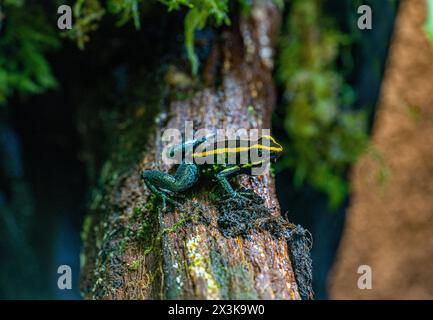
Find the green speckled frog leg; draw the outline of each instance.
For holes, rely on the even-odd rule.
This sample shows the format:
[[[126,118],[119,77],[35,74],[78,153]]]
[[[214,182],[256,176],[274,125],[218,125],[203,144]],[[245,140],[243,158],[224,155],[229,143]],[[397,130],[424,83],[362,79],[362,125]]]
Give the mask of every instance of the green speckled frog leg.
[[[192,187],[197,182],[199,175],[198,165],[182,163],[178,168],[175,175],[173,176],[167,173],[155,170],[145,170],[142,174],[142,179],[150,191],[162,199],[164,208],[166,205],[166,201],[176,205],[181,206],[178,202],[172,199],[168,196],[168,192],[174,193],[174,194],[182,192]]]
[[[228,180],[229,177],[238,173],[243,169],[239,166],[235,165],[233,165],[217,173],[215,176],[217,180],[223,188],[229,195],[231,197],[236,197],[243,198],[247,200],[249,200],[249,199],[241,195],[241,193],[236,192],[230,184]]]
[[[153,173],[151,171],[153,170],[147,170],[145,171],[144,171],[142,176],[143,180],[147,187],[150,191],[161,199],[162,199],[163,205],[163,207],[164,211],[166,207],[166,202],[169,202],[175,205],[179,206],[180,204],[176,201],[167,196],[166,192],[161,191],[152,184],[149,180],[151,180],[152,179],[147,176],[145,178],[145,175]]]

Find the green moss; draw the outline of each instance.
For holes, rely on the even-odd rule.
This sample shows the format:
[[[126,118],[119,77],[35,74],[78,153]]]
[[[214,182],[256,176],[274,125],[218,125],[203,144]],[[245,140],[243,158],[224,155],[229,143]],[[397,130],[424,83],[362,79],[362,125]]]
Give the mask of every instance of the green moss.
[[[119,26],[122,26],[130,20],[132,20],[136,29],[140,29],[140,19],[139,4],[143,1],[139,0],[128,0],[124,1],[114,0],[107,0],[107,6],[108,10],[112,13],[120,16],[118,23]]]
[[[209,17],[213,17],[217,25],[224,23],[228,25],[230,22],[227,15],[228,10],[227,5],[229,0],[202,0],[196,1],[190,1],[191,5],[189,10],[185,18],[185,43],[187,54],[191,64],[192,73],[197,75],[199,62],[194,50],[194,42],[195,32],[204,28]]]
[[[224,264],[222,262],[223,257],[221,257],[221,253],[214,249],[210,249],[210,254],[211,270],[218,288],[219,290],[219,294],[221,298],[228,298],[228,290],[229,286],[228,271]]]
[[[8,97],[15,93],[22,94],[38,94],[48,89],[55,88],[57,84],[46,56],[48,52],[59,47],[60,43],[55,28],[45,17],[42,6],[36,2],[13,0],[9,0],[0,6],[0,17],[7,17],[7,21],[0,18],[0,53],[0,104],[5,103]]]
[[[159,228],[159,214],[157,205],[155,202],[157,201],[156,197],[152,195],[144,206],[140,209],[136,208],[135,212],[139,212],[141,218],[138,221],[134,216],[131,221],[136,221],[141,224],[139,230],[135,236],[136,239],[140,242],[144,249],[144,254],[147,255],[151,253],[155,247],[157,247],[160,241]],[[142,215],[145,213],[145,216]]]
[[[139,205],[141,206],[138,206],[133,209],[133,213],[130,219],[131,223],[137,222],[138,221],[142,221],[142,220],[144,217],[146,210],[144,205]]]
[[[120,106],[104,111],[103,128],[106,132],[106,137],[104,146],[107,158],[99,172],[99,177],[91,196],[89,217],[92,217],[92,228],[85,224],[85,234],[92,233],[92,242],[89,242],[89,237],[85,236],[85,257],[93,272],[86,294],[91,297],[104,297],[109,287],[111,291],[124,285],[122,274],[125,268],[124,255],[130,245],[142,247],[145,254],[149,254],[159,245],[157,235],[159,227],[157,207],[152,196],[147,203],[137,203],[133,209],[131,214],[116,205],[117,201],[113,201],[113,196],[118,197],[121,191],[121,186],[124,182],[123,177],[140,174],[136,171],[136,166],[146,151],[146,143],[149,139],[149,134],[154,128],[154,119],[158,112],[163,96],[163,85],[155,86],[154,79],[140,78],[140,85],[131,85],[131,92],[124,93],[131,98]],[[135,95],[135,90],[146,93],[143,98],[143,93]],[[103,278],[103,282],[93,280]]]
[[[92,217],[88,215],[84,218],[83,225],[81,233],[81,239],[84,243],[88,237],[89,234],[91,230],[92,224]]]
[[[152,223],[146,220],[142,222],[140,229],[137,235],[139,239],[143,241],[145,243],[147,243],[149,239],[149,235],[152,228]]]
[[[171,226],[156,232],[159,228],[159,222],[158,218],[159,212],[159,208],[157,203],[158,199],[153,195],[145,206],[147,214],[147,218],[142,222],[137,237],[142,243],[145,249],[144,250],[146,255],[152,252],[156,245],[161,242],[161,237],[166,234],[174,233],[180,228],[185,226],[189,222],[193,221],[199,217],[197,212],[190,213],[190,212],[182,214],[180,218]]]
[[[231,267],[229,272],[233,275],[233,280],[234,284],[232,284],[233,291],[230,294],[230,299],[251,300],[255,300],[259,299],[255,289],[253,286],[254,282],[254,277],[243,264],[239,263]]]
[[[72,31],[66,33],[69,37],[76,40],[80,48],[84,48],[85,43],[89,41],[89,33],[97,29],[99,23],[102,18],[107,12],[119,16],[118,25],[123,25],[129,21],[132,20],[137,30],[140,26],[140,12],[145,11],[147,7],[155,4],[156,2],[149,2],[138,0],[108,0],[103,6],[99,0],[76,0],[74,8],[75,23]],[[184,27],[185,45],[188,57],[190,61],[193,74],[197,73],[199,62],[194,50],[194,40],[196,31],[204,28],[208,21],[212,20],[216,26],[230,23],[228,16],[228,0],[159,0],[159,2],[166,6],[168,11],[178,10],[182,8],[186,8],[187,12],[185,16]]]
[[[138,259],[139,260],[135,260],[130,263],[128,267],[130,271],[136,271],[140,269],[142,262],[142,260]]]
[[[161,0],[159,1],[166,5],[169,11],[178,10],[182,7],[188,8],[188,9],[184,22],[184,27],[185,45],[188,57],[191,64],[192,73],[196,75],[198,71],[199,61],[194,49],[195,32],[204,28],[211,18],[217,27],[223,24],[227,25],[231,24],[228,15],[229,7],[228,9],[229,0]]]
[[[334,208],[341,204],[347,194],[346,171],[358,158],[367,146],[366,112],[360,111],[351,111],[350,107],[353,103],[354,93],[336,69],[336,63],[340,50],[348,41],[348,37],[340,32],[331,18],[326,15],[322,0],[305,1],[301,0],[293,0],[286,19],[287,23],[281,39],[277,73],[277,78],[284,92],[283,108],[285,115],[284,121],[279,123],[285,130],[288,138],[284,149],[289,150],[277,165],[277,170],[287,166],[294,171],[294,185],[298,187],[307,182],[328,195],[330,206]]]
[[[144,221],[141,226],[140,230],[138,234],[138,239],[142,242],[144,249],[144,254],[146,255],[150,254],[153,250],[157,241],[158,243],[160,239],[159,236],[154,234],[154,230],[157,226],[148,222],[149,221]]]
[[[205,298],[210,299],[216,299],[220,298],[219,287],[208,265],[206,260],[201,253],[200,249],[203,245],[203,239],[198,235],[189,239],[186,244],[186,252],[188,260],[188,270],[190,274],[196,277],[199,277],[205,281],[207,286],[206,289],[206,294]]]
[[[73,29],[64,34],[66,36],[76,41],[79,48],[84,49],[86,43],[90,40],[89,33],[97,29],[99,21],[100,21],[105,13],[105,11],[98,0],[76,0],[73,8],[74,18],[74,22]]]

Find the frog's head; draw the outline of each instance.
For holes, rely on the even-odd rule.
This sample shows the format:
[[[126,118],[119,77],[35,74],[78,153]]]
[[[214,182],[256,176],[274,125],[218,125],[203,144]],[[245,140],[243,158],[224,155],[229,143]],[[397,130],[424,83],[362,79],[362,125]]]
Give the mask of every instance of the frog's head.
[[[268,135],[261,135],[259,139],[259,144],[263,150],[263,154],[268,154],[271,161],[276,161],[283,151],[283,148],[272,136]]]

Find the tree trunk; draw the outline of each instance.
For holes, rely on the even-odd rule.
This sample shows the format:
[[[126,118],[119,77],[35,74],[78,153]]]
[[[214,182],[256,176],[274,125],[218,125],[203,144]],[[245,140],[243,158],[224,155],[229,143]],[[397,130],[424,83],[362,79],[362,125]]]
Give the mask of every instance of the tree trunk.
[[[193,121],[195,128],[222,129],[255,128],[270,128],[270,120],[275,99],[272,77],[274,41],[278,31],[281,13],[271,1],[257,1],[252,8],[251,15],[234,21],[229,29],[223,31],[203,67],[204,86],[185,100],[173,99],[169,102],[167,123],[157,125],[155,133],[150,135],[145,154],[140,162],[125,173],[113,178],[113,187],[101,197],[93,197],[92,212],[85,221],[83,234],[84,250],[82,257],[82,290],[86,298],[131,299],[238,299],[242,298],[265,299],[301,299],[289,256],[287,240],[251,222],[248,235],[234,234],[223,230],[219,221],[223,207],[217,200],[212,199],[212,185],[201,183],[188,194],[184,210],[172,209],[163,213],[160,202],[143,186],[139,173],[145,169],[156,169],[167,172],[170,168],[162,162],[160,155],[163,147],[160,136],[166,128],[177,128],[183,131],[186,121]],[[275,194],[273,177],[267,174],[262,176],[241,176],[235,179],[239,185],[252,190],[261,197],[273,217],[280,217],[279,205]]]

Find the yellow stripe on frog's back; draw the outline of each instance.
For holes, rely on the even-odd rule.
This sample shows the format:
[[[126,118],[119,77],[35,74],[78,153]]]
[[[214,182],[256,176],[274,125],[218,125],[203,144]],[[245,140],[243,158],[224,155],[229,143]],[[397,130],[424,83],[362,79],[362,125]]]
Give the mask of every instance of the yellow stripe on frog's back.
[[[231,148],[227,147],[210,150],[201,152],[193,153],[193,157],[206,157],[206,156],[222,154],[229,153],[237,153],[251,150],[252,149],[259,149],[271,151],[275,151],[277,152],[282,151],[282,147],[273,147],[267,146],[260,144],[255,144],[255,145],[248,147],[237,147]]]

